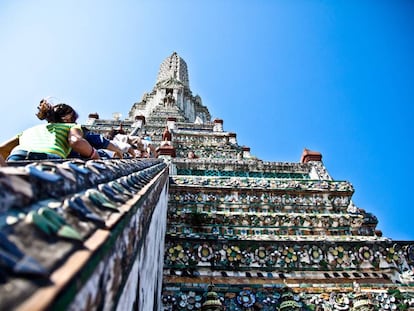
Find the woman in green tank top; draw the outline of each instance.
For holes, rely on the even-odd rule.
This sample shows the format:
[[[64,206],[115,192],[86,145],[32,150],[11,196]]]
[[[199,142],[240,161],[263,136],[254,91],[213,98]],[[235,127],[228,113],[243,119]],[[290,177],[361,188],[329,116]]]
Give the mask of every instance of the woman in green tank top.
[[[7,161],[28,160],[53,159],[64,159],[69,155],[72,149],[87,158],[99,159],[99,155],[96,151],[83,137],[81,126],[75,123],[78,117],[78,115],[72,107],[63,103],[55,105],[51,105],[47,100],[42,99],[38,107],[37,117],[41,120],[47,120],[48,124],[41,124],[27,129],[0,145],[0,155],[7,159]]]

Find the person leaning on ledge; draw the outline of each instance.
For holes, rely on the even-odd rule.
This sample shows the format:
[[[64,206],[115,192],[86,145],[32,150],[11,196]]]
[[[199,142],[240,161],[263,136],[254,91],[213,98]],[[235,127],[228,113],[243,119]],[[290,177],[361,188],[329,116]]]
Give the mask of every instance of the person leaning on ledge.
[[[42,124],[34,126],[25,130],[19,134],[0,144],[0,155],[8,161],[58,159],[63,159],[67,158],[72,149],[86,158],[95,159],[100,159],[98,152],[83,137],[81,126],[75,123],[78,117],[78,115],[72,107],[64,103],[53,105],[49,103],[46,99],[42,99],[37,107],[39,111],[36,115],[40,120],[47,120],[48,124]]]

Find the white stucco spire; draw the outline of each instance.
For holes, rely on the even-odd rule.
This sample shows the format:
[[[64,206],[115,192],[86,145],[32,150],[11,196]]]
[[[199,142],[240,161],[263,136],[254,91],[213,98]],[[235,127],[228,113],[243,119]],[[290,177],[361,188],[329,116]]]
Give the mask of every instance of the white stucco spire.
[[[174,51],[170,56],[165,59],[161,64],[156,83],[158,85],[163,84],[169,81],[180,82],[185,88],[189,88],[189,82],[187,65],[185,61]]]

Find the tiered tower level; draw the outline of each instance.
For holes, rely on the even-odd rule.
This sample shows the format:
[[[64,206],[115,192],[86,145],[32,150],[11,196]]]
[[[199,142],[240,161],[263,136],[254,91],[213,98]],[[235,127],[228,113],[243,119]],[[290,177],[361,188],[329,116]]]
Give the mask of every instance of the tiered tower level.
[[[210,112],[202,105],[201,96],[192,96],[186,62],[174,52],[162,62],[155,86],[150,93],[145,93],[141,101],[133,105],[126,120],[101,121],[97,115],[92,115],[88,123],[91,128],[100,131],[117,126],[137,135],[149,134],[159,146],[160,155],[170,164],[168,216],[165,240],[164,271],[162,300],[164,310],[260,310],[407,310],[414,306],[414,243],[410,241],[395,241],[382,235],[376,227],[378,222],[374,215],[357,206],[352,200],[354,189],[349,181],[333,179],[325,167],[320,153],[304,149],[300,162],[267,162],[252,156],[249,147],[238,144],[236,133],[225,131],[221,119],[210,120]],[[162,141],[162,133],[166,127],[172,135],[171,140]],[[207,291],[212,299],[203,306]],[[195,158],[188,158],[189,152],[194,152]]]

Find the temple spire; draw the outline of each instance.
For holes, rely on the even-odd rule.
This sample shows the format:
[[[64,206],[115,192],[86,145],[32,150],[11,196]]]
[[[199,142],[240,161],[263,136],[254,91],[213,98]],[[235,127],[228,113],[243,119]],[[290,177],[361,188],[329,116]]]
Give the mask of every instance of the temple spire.
[[[189,88],[189,82],[187,65],[185,61],[174,51],[170,56],[165,59],[161,64],[156,83],[158,85],[165,83],[172,82],[170,81],[179,82],[186,88]]]

